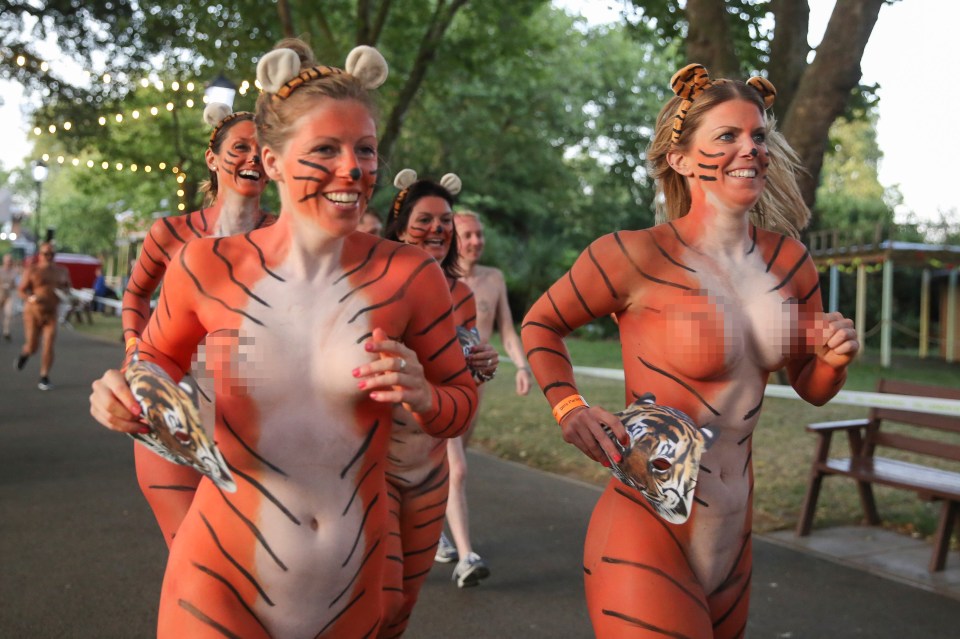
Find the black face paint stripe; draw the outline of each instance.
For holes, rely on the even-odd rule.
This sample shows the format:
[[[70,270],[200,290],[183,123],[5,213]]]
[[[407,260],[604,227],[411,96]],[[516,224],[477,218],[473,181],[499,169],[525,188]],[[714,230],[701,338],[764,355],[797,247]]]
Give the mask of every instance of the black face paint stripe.
[[[698,178],[703,181],[716,181],[717,179],[716,177],[703,175],[698,175]]]
[[[707,170],[715,170],[719,168],[719,165],[710,165],[706,164],[698,163],[698,167]]]
[[[320,164],[301,159],[297,159],[298,163],[308,167],[320,170],[328,174],[332,173],[328,168]]]
[[[701,154],[706,157],[713,158],[723,157],[726,154],[723,152],[718,152],[714,154],[711,154],[706,152],[702,150],[698,150],[700,154]]]

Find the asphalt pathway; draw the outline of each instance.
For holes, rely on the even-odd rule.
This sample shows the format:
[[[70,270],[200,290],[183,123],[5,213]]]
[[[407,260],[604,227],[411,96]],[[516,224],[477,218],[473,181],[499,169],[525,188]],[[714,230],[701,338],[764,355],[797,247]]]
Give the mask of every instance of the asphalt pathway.
[[[166,547],[135,484],[131,440],[98,427],[86,411],[90,382],[119,361],[121,346],[85,338],[68,330],[62,331],[52,378],[55,389],[46,393],[37,389],[37,360],[31,360],[20,374],[10,366],[19,348],[17,332],[14,343],[0,345],[0,638],[128,638],[153,637]],[[492,577],[476,588],[460,590],[450,581],[451,565],[434,565],[406,636],[412,639],[489,638],[586,638],[592,636],[583,601],[580,561],[587,520],[600,491],[593,486],[533,470],[483,454],[471,453],[469,492],[475,547],[492,567]],[[960,636],[960,606],[956,601],[756,539],[749,638],[949,638]]]

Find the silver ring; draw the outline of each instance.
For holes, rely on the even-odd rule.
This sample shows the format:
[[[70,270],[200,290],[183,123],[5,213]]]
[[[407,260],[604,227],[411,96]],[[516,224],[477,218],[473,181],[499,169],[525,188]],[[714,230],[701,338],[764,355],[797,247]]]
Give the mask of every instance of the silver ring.
[[[407,363],[405,359],[401,358],[399,358],[399,371],[403,371],[406,367]]]

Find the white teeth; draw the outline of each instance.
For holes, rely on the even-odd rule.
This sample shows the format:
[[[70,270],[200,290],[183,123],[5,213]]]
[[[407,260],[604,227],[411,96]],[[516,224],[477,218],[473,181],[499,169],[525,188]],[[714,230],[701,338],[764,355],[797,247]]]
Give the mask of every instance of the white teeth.
[[[757,171],[754,169],[741,169],[728,172],[727,174],[732,177],[745,178],[752,178],[756,177]]]
[[[239,176],[243,178],[247,178],[255,180],[259,180],[261,176],[260,172],[255,170],[246,169],[239,171]]]
[[[330,193],[325,193],[324,197],[333,202],[344,204],[353,204],[357,202],[359,198],[359,193],[337,192],[332,192]]]

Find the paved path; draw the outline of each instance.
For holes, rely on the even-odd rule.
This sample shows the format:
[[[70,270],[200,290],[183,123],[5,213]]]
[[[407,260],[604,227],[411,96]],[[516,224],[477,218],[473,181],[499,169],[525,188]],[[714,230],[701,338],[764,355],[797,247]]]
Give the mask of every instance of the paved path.
[[[32,360],[21,374],[10,368],[18,345],[0,344],[0,638],[55,638],[127,639],[153,636],[165,551],[159,532],[135,484],[130,440],[97,427],[86,413],[90,382],[120,358],[119,346],[96,341],[63,331],[52,376],[56,389],[46,393],[37,390],[37,362]],[[583,603],[580,560],[587,519],[599,492],[597,488],[471,452],[470,501],[476,547],[490,562],[494,575],[478,588],[459,590],[449,580],[450,566],[436,565],[429,578],[407,634],[411,639],[589,638],[591,634]],[[905,638],[944,639],[958,635],[960,608],[957,601],[877,577],[757,539],[749,638]]]

